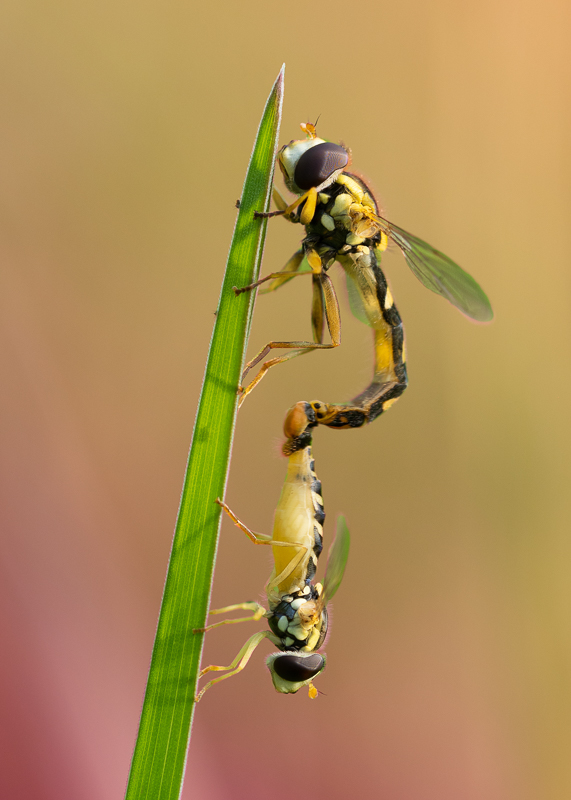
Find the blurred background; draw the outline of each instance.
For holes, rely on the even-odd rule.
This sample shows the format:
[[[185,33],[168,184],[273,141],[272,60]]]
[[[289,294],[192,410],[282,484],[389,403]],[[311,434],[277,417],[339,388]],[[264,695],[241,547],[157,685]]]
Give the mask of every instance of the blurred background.
[[[238,199],[261,111],[283,60],[287,63],[281,144],[300,136],[299,123],[319,117],[319,134],[352,147],[354,164],[375,187],[390,219],[449,254],[483,284],[497,315],[491,326],[474,325],[415,280],[397,251],[383,260],[406,329],[410,387],[396,406],[370,427],[355,432],[318,430],[313,441],[317,472],[323,482],[330,540],[338,512],[347,515],[353,546],[344,583],[335,599],[327,665],[317,701],[275,694],[259,648],[245,672],[211,691],[197,709],[183,797],[207,800],[273,797],[282,800],[301,790],[317,800],[364,796],[401,800],[561,800],[571,795],[569,451],[570,447],[571,58],[568,40],[571,11],[564,0],[376,3],[169,2],[7,0],[1,25],[0,272],[2,618],[0,795],[11,800],[110,800],[123,794],[136,732],[192,427]],[[344,306],[342,347],[295,360],[272,371],[240,411],[226,501],[253,529],[269,533],[286,466],[279,452],[284,411],[299,399],[347,400],[368,384],[372,362],[371,334]],[[212,599],[214,607],[258,597],[270,572],[269,557],[224,521]],[[250,353],[272,338],[301,338],[310,334],[308,285],[297,281],[257,301]],[[299,242],[301,229],[274,219],[269,228],[263,272],[281,268]],[[208,637],[204,663],[228,663],[255,628],[252,624],[215,632]]]

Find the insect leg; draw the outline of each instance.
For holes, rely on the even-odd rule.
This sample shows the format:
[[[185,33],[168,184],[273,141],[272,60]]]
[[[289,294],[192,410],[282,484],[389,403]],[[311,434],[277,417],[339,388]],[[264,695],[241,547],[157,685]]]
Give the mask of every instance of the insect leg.
[[[312,302],[311,319],[314,341],[321,344],[323,341],[325,322],[325,313],[323,293],[320,281],[318,277],[314,275],[312,282]]]
[[[280,215],[290,216],[295,209],[303,203],[305,203],[304,208],[302,211],[301,220],[302,224],[307,225],[313,217],[317,200],[317,193],[315,188],[311,188],[306,192],[298,197],[287,207],[273,212],[264,212],[254,211],[254,218],[269,218]]]
[[[291,280],[296,274],[303,274],[298,272],[303,261],[304,253],[302,249],[300,249],[294,253],[294,254],[278,274],[278,275],[266,289],[261,290],[262,294],[270,293]]]
[[[302,560],[308,549],[306,546],[297,543],[281,542],[272,542],[272,546],[285,546],[294,549],[299,549],[299,553],[294,556],[283,570],[277,575],[271,575],[264,588],[267,593],[272,587],[276,587],[285,580],[288,576],[292,574]]]
[[[271,634],[267,631],[263,631],[255,634],[246,642],[230,665],[224,666],[211,665],[201,670],[199,678],[210,671],[223,671],[230,670],[227,674],[213,680],[209,681],[195,697],[195,702],[199,702],[206,690],[215,684],[220,682],[240,672],[247,664],[251,656],[255,649],[262,640]]]
[[[279,211],[285,212],[288,206],[287,202],[280,193],[274,185],[272,192],[272,197],[276,206]]]
[[[254,601],[244,603],[231,605],[223,608],[210,610],[209,614],[214,614],[227,613],[236,610],[247,610],[255,612],[252,616],[239,618],[227,619],[207,626],[203,628],[193,629],[193,633],[203,633],[226,624],[233,624],[245,621],[256,621],[262,618],[266,612],[266,608]]]
[[[214,501],[225,511],[236,526],[246,534],[253,543],[258,544],[266,545],[271,543],[271,537],[266,534],[255,533],[244,524],[232,511],[224,502],[218,498]]]
[[[300,222],[298,215],[292,212],[288,212],[289,206],[288,202],[284,198],[274,186],[272,193],[273,200],[279,211],[283,213],[283,217],[288,221],[295,224]],[[292,211],[296,211],[295,207]]]
[[[275,547],[288,547],[300,550],[300,553],[291,560],[288,565],[277,577],[277,582],[279,583],[292,572],[301,560],[308,548],[306,546],[294,543],[278,541],[274,541],[270,536],[253,532],[239,519],[223,501],[216,499],[216,503],[222,507],[237,527],[245,533],[252,542],[259,545],[263,545]],[[277,583],[272,577],[266,586],[270,585],[270,582]],[[221,609],[220,612],[210,612],[213,613],[219,613],[227,609]]]
[[[311,275],[310,271],[299,272],[297,271],[303,259],[303,251],[297,251],[281,271],[270,273],[257,281],[244,287],[233,287],[233,291],[237,296],[253,289],[270,280],[274,279],[274,283],[266,290],[269,292],[274,290],[284,283],[290,280],[294,277],[304,275]]]
[[[241,393],[240,405],[271,367],[295,357],[317,349],[331,349],[337,347],[341,341],[341,328],[338,302],[332,282],[327,273],[323,271],[321,259],[315,251],[311,250],[306,253],[312,271],[314,281],[314,299],[316,290],[321,293],[327,326],[332,340],[330,344],[324,344],[318,341],[270,342],[247,364],[242,376],[242,380],[249,370],[258,364],[273,349],[290,349],[294,351],[265,362],[255,378]],[[317,328],[314,323],[314,334]],[[319,286],[315,287],[316,282]]]
[[[239,393],[240,395],[238,406],[239,409],[246,398],[260,382],[270,368],[278,364],[283,363],[296,357],[310,352],[321,347],[325,349],[329,349],[337,345],[319,345],[311,342],[303,341],[298,342],[270,342],[256,358],[254,363],[247,365],[244,371],[244,375],[269,352],[272,348],[294,348],[292,351],[282,356],[271,359],[264,363],[255,378],[245,387],[240,387]]]

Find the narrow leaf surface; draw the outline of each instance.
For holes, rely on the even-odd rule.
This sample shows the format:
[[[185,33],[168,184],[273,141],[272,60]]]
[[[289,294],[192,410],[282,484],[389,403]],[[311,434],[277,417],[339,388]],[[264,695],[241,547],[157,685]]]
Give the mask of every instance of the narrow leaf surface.
[[[216,553],[221,511],[214,499],[224,497],[237,407],[237,389],[243,365],[254,301],[253,292],[235,296],[232,287],[246,285],[256,280],[259,274],[267,221],[254,218],[254,210],[268,210],[281,116],[284,72],[282,68],[266,104],[249,164],[222,287],[190,450],[139,728],[125,800],[173,800],[180,796],[191,727],[198,671],[204,636],[192,631],[205,625]]]

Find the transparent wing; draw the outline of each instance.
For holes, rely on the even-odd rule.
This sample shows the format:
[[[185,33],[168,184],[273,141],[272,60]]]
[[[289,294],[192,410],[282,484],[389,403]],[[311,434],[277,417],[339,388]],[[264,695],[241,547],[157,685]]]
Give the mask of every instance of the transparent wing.
[[[425,287],[444,297],[467,316],[476,321],[487,322],[493,318],[493,310],[485,293],[473,278],[444,254],[422,240],[380,217],[377,217],[381,229],[396,243],[403,253],[408,264],[412,271]]]
[[[323,591],[320,600],[320,606],[325,606],[337,591],[342,581],[349,554],[350,540],[350,535],[344,517],[340,515],[337,522],[337,530],[335,538],[329,552],[325,576],[323,586]]]

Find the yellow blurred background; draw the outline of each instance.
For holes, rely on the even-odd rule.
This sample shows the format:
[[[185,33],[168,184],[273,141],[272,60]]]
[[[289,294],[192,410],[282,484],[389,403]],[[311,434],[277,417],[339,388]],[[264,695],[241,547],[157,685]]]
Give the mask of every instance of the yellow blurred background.
[[[335,599],[327,669],[318,682],[324,697],[280,697],[272,688],[261,647],[244,673],[209,692],[197,710],[183,797],[204,800],[305,796],[321,800],[363,796],[402,800],[565,800],[571,796],[569,453],[570,445],[571,59],[569,48],[570,7],[564,0],[382,3],[168,2],[7,0],[0,29],[1,231],[0,301],[3,650],[0,796],[20,800],[105,800],[122,796],[136,731],[194,415],[238,198],[262,108],[283,60],[287,65],[282,144],[299,136],[298,123],[320,117],[319,134],[352,147],[354,163],[378,191],[389,219],[449,254],[484,285],[497,315],[491,326],[473,325],[416,281],[396,251],[383,261],[407,334],[410,386],[397,406],[371,426],[354,432],[317,431],[314,440],[317,473],[323,482],[330,540],[337,512],[347,515],[353,546],[344,583]],[[293,361],[271,372],[240,411],[226,501],[253,529],[268,532],[286,468],[279,451],[284,411],[298,399],[348,400],[368,383],[372,361],[371,333],[344,306],[342,347]],[[267,557],[224,521],[213,592],[213,606],[258,598],[270,569]],[[310,334],[308,284],[295,282],[256,303],[250,353],[272,338],[300,338]],[[280,268],[298,245],[301,230],[276,219],[269,227],[263,272]],[[251,625],[211,633],[204,663],[228,663],[255,627]]]

